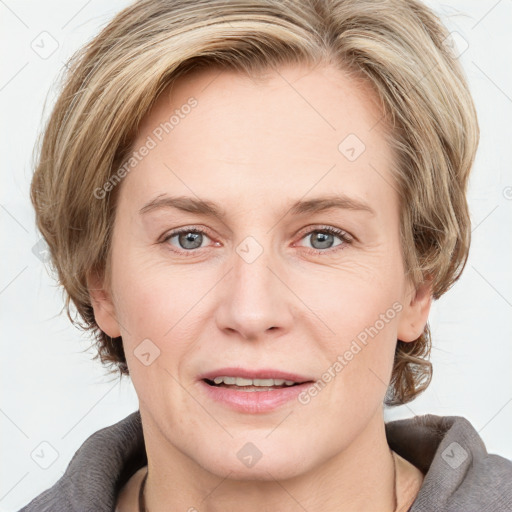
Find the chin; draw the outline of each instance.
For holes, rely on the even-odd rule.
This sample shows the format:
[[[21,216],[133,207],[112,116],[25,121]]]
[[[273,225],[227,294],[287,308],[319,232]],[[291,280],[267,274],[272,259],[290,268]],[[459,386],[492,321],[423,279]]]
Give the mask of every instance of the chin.
[[[250,481],[262,481],[287,480],[298,476],[309,470],[304,465],[304,455],[298,457],[299,449],[290,449],[285,451],[277,447],[257,448],[255,443],[244,441],[240,443],[236,443],[237,447],[233,449],[221,445],[221,453],[212,453],[211,457],[195,459],[207,471],[225,479],[228,474],[231,480]],[[260,447],[265,443],[259,442]]]

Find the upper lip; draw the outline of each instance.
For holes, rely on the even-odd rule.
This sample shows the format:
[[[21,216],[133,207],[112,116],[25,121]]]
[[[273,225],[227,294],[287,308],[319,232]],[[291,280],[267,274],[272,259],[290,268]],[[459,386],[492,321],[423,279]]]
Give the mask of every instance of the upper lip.
[[[246,369],[238,367],[229,367],[227,368],[221,368],[201,374],[198,378],[201,380],[207,379],[212,380],[216,377],[225,376],[240,377],[248,379],[280,379],[292,381],[299,383],[313,381],[314,379],[310,377],[296,374],[275,369]]]

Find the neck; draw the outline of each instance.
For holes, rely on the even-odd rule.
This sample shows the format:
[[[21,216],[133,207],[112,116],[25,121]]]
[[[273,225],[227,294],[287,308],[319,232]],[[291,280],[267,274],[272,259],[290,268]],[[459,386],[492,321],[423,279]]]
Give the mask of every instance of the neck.
[[[145,503],[147,512],[158,512],[170,510],[180,510],[208,512],[219,512],[229,510],[238,510],[243,502],[244,512],[258,512],[262,510],[278,510],[284,512],[293,512],[304,509],[310,512],[329,512],[358,511],[391,512],[395,511],[395,468],[392,453],[387,443],[382,412],[380,408],[365,429],[344,451],[327,456],[323,464],[292,478],[277,480],[267,471],[268,478],[256,480],[238,480],[206,471],[182,452],[173,447],[151,423],[143,421],[148,459],[148,476],[145,485]]]

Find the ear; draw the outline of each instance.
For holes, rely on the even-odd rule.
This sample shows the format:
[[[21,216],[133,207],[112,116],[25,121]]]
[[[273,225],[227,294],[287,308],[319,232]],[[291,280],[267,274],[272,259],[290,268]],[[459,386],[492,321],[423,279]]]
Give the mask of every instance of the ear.
[[[405,295],[406,299],[399,319],[397,336],[399,340],[406,342],[416,341],[423,332],[428,319],[432,301],[432,276],[428,276],[423,283],[420,284],[416,290],[411,282],[408,287],[408,291]]]
[[[119,325],[116,316],[115,307],[109,292],[104,285],[104,279],[98,272],[92,271],[87,278],[87,283],[96,322],[102,331],[112,338],[121,336]]]

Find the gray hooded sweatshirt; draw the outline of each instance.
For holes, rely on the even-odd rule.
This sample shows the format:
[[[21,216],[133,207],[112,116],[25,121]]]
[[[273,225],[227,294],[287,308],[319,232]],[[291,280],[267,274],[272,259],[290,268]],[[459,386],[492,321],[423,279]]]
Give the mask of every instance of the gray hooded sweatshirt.
[[[512,461],[495,454],[488,454],[481,438],[469,421],[462,417],[452,416],[443,417],[429,414],[390,422],[385,424],[387,440],[390,448],[421,470],[425,476],[419,492],[408,512],[512,512]],[[102,429],[91,435],[76,452],[62,477],[51,487],[36,497],[18,512],[114,512],[119,491],[133,474],[147,463],[140,413],[136,411],[114,425]]]

